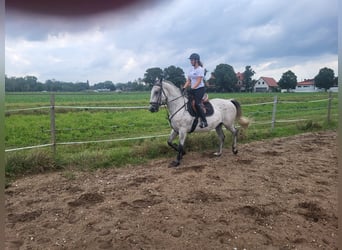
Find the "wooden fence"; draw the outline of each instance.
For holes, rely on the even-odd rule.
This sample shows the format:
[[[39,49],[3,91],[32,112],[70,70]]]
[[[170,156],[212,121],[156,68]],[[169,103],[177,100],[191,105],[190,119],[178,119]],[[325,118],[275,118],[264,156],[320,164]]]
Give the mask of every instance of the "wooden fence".
[[[38,145],[29,146],[6,149],[5,152],[9,152],[22,150],[46,147],[51,147],[54,154],[58,145],[71,145],[76,144],[99,143],[121,141],[137,140],[144,139],[148,139],[162,137],[166,137],[170,134],[148,135],[144,135],[136,137],[131,137],[115,139],[93,140],[84,141],[68,142],[58,142],[56,139],[56,109],[99,109],[97,110],[106,109],[147,109],[147,106],[127,107],[96,107],[74,106],[60,106],[56,105],[55,100],[55,94],[50,94],[50,106],[36,107],[24,109],[16,109],[5,111],[8,112],[13,112],[45,109],[49,109],[50,117],[50,143]],[[299,119],[289,119],[277,120],[277,115],[280,111],[277,108],[279,101],[277,96],[274,96],[273,102],[258,103],[242,105],[242,107],[254,106],[259,105],[272,105],[272,117],[271,121],[263,122],[254,121],[253,123],[254,125],[261,124],[270,124],[269,130],[272,131],[276,129],[276,123],[290,123],[307,120],[307,118]],[[326,119],[328,123],[330,123],[332,114],[331,113],[333,107],[332,104],[333,97],[330,91],[328,98],[324,99],[308,101],[306,102],[327,102],[326,111]],[[300,102],[298,102],[288,102],[292,104]],[[283,101],[282,103],[287,103]]]

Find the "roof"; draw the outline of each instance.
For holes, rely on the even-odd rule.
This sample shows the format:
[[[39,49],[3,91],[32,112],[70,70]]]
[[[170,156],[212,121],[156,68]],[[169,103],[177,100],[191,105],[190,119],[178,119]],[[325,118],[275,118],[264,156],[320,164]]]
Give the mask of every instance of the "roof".
[[[236,75],[238,79],[239,80],[243,81],[244,79],[244,74],[239,72],[237,72]]]
[[[304,79],[306,80],[297,83],[297,86],[311,86],[315,85],[314,79]]]
[[[269,87],[278,87],[278,85],[274,78],[268,77],[259,77],[262,79],[267,83]]]

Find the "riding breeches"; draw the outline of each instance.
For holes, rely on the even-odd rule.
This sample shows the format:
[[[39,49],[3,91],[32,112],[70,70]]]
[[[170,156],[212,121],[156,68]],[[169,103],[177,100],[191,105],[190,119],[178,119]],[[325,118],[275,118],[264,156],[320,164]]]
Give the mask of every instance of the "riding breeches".
[[[201,106],[202,99],[205,93],[205,87],[200,87],[202,88],[192,89],[191,88],[191,93],[193,96],[195,103],[196,110],[202,121],[206,121],[205,115]]]

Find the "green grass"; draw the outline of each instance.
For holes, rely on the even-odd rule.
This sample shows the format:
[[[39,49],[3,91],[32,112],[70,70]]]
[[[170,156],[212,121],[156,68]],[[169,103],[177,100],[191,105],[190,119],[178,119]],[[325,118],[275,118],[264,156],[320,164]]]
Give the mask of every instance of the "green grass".
[[[16,152],[15,154],[11,154],[7,159],[5,171],[7,177],[11,178],[19,176],[23,174],[32,174],[46,172],[44,171],[57,169],[60,167],[56,163],[52,153],[46,150],[33,150],[29,153],[25,152]]]
[[[146,110],[114,111],[84,111],[60,113],[56,113],[56,134],[57,142],[81,141],[98,140],[127,138],[169,133],[170,129],[166,117],[166,110],[153,114]],[[42,144],[46,144],[50,142],[50,116],[47,114],[27,114],[25,115],[10,115],[6,117],[5,128],[6,133],[5,140],[6,148],[22,147]]]
[[[55,101],[56,105],[62,105],[69,106],[67,105],[94,106],[147,106],[149,101],[149,97],[150,93],[146,92],[111,93],[94,93],[91,92],[87,93],[53,93],[55,96]],[[11,110],[15,109],[35,107],[48,106],[50,105],[50,97],[52,93],[6,93],[5,100],[5,106],[6,110]]]
[[[244,115],[250,118],[253,122],[248,130],[242,132],[238,143],[242,143],[269,138],[287,136],[312,131],[336,129],[338,117],[337,102],[337,93],[333,97],[331,115],[331,122],[327,123],[327,101],[317,102],[307,102],[329,98],[327,93],[240,93],[209,93],[210,98],[235,98],[241,103]],[[66,171],[116,167],[146,163],[150,159],[175,156],[175,151],[168,147],[166,143],[167,137],[160,138],[116,141],[103,143],[92,143],[76,145],[58,145],[56,156],[52,155],[50,148],[7,152],[6,177],[13,178],[25,174],[43,172],[48,170],[65,169]],[[162,109],[157,113],[151,113],[146,109],[112,110],[90,109],[76,109],[56,108],[56,135],[57,143],[83,141],[91,141],[112,139],[117,140],[137,137],[169,134],[170,129],[166,116],[166,110]],[[49,109],[25,111],[8,111],[12,109],[42,106],[49,106],[49,94],[45,93],[37,94],[14,94],[6,95],[5,140],[6,149],[50,143],[50,118]],[[56,106],[104,106],[109,107],[148,106],[150,92],[141,93],[61,94],[56,95]],[[216,133],[190,134],[186,140],[186,151],[215,151],[218,143]],[[271,131],[271,124],[274,96],[278,95],[278,99],[275,128]],[[230,147],[231,143],[230,133],[226,132],[227,138],[224,147]],[[293,122],[280,122],[285,120],[300,120]],[[269,102],[271,104],[252,105]]]

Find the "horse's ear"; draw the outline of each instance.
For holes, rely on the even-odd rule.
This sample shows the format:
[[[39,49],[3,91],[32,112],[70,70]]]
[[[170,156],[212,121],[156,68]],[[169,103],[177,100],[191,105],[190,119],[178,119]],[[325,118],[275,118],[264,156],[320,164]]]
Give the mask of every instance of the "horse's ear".
[[[154,83],[155,84],[157,85],[160,84],[160,79],[157,77],[156,76]]]

